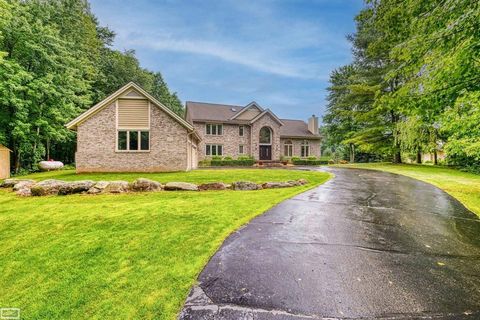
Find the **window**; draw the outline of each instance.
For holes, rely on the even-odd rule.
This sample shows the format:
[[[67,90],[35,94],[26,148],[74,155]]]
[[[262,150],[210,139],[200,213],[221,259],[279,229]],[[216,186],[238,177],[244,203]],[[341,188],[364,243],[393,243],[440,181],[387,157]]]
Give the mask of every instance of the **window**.
[[[271,144],[271,130],[267,127],[262,127],[260,131],[260,135],[259,140],[260,144]]]
[[[209,135],[222,135],[223,133],[223,125],[221,124],[206,124],[206,134]]]
[[[149,131],[125,130],[119,130],[117,133],[117,151],[149,151],[149,146],[150,142],[149,135]]]
[[[309,142],[307,140],[303,140],[302,144],[301,145],[301,157],[308,157],[309,155]]]
[[[208,156],[219,156],[223,155],[223,146],[221,145],[206,144],[206,153],[204,153]]]
[[[284,156],[291,157],[292,157],[293,153],[293,145],[291,140],[286,140],[284,144]]]
[[[244,154],[244,145],[239,145],[239,154]]]
[[[240,126],[239,127],[239,136],[242,136],[243,138],[244,134],[244,126],[242,125]]]

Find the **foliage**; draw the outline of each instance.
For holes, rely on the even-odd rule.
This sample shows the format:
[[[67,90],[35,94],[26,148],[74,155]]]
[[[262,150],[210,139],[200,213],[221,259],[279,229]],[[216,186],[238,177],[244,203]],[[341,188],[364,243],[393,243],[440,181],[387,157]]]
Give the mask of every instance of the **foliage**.
[[[366,6],[356,17],[357,31],[349,37],[353,45],[354,62],[334,71],[331,76],[327,112],[324,119],[327,140],[333,145],[344,145],[351,150],[352,146],[362,152],[377,154],[381,159],[390,154],[393,160],[400,161],[400,151],[407,155],[435,151],[443,144],[451,162],[460,165],[474,165],[477,160],[480,135],[474,119],[470,122],[464,117],[478,105],[480,54],[480,2],[458,0],[423,1],[366,0]],[[471,125],[467,131],[461,128],[464,119]]]
[[[204,165],[211,166],[252,166],[256,163],[253,157],[244,155],[245,156],[240,156],[236,159],[227,156],[222,158],[223,157],[212,157],[211,161],[207,159],[208,163],[204,163]]]
[[[123,53],[110,48],[115,34],[107,28],[101,27],[91,12],[87,0],[56,0],[40,1],[0,0],[0,142],[13,150],[13,167],[17,173],[22,168],[29,170],[35,168],[36,163],[40,160],[54,157],[67,163],[73,161],[75,134],[65,128],[65,124],[95,103],[129,81],[135,81],[149,91],[163,103],[179,114],[183,114],[183,108],[176,94],[170,92],[160,73],[153,73],[140,67],[137,59],[131,50]]]
[[[27,176],[34,179],[45,178],[111,180],[126,179],[130,181],[140,176],[162,181],[185,181],[198,183],[221,181],[252,180],[256,182],[281,181],[304,178],[310,181],[308,185],[290,188],[255,191],[234,191],[153,193],[91,196],[83,195],[64,197],[21,198],[6,190],[0,190],[0,233],[2,237],[0,244],[0,260],[2,270],[0,299],[3,305],[20,307],[24,319],[112,319],[124,318],[133,319],[175,319],[196,277],[227,236],[253,218],[281,201],[326,181],[330,177],[327,173],[278,170],[201,170],[190,172],[155,174],[107,174],[77,175],[72,171],[47,172]]]
[[[292,157],[291,160],[292,164],[297,165],[314,165],[312,166],[319,165],[324,165],[328,164],[329,159],[322,158],[310,157],[306,158]]]

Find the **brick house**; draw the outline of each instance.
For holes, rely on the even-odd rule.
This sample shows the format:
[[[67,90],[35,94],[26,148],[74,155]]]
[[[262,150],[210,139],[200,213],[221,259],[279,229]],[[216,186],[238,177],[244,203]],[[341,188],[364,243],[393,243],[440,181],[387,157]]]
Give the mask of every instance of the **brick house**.
[[[198,146],[198,154],[199,160],[216,155],[236,157],[243,155],[251,155],[257,160],[279,160],[283,157],[299,157],[320,156],[320,137],[318,127],[318,118],[314,116],[308,119],[308,123],[301,120],[279,119],[270,109],[264,109],[255,102],[242,106],[214,104],[188,101],[186,105],[186,120],[193,125],[201,140]]]
[[[115,92],[67,124],[66,127],[77,132],[77,147],[75,158],[77,172],[138,172],[183,171],[197,168],[199,160],[216,155],[237,157],[241,155],[250,155],[259,160],[279,160],[281,156],[296,157],[320,156],[320,137],[318,133],[318,118],[312,116],[309,120],[308,124],[300,120],[280,119],[268,109],[264,109],[254,102],[244,107],[193,102],[186,102],[186,119],[177,115],[132,81]]]

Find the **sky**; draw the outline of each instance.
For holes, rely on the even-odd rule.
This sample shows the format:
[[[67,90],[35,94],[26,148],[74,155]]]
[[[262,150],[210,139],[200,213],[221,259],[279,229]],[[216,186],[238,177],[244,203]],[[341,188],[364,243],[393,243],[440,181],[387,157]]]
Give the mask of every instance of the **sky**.
[[[279,117],[305,120],[313,114],[321,116],[325,110],[328,81],[331,71],[351,61],[351,48],[345,36],[355,31],[354,17],[363,6],[363,0],[219,0],[215,1],[201,0],[128,1],[104,0],[91,0],[92,11],[98,18],[101,25],[110,27],[116,34],[114,48],[121,50],[134,49],[142,67],[155,71],[160,71],[172,91],[176,92],[182,101],[195,101],[239,105],[246,105],[253,100],[265,108],[269,108]]]

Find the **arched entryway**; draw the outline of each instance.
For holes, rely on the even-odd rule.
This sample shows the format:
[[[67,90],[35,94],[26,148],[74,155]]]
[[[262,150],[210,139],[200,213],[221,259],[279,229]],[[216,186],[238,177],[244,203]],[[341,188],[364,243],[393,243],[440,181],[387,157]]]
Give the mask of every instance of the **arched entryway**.
[[[268,127],[263,127],[260,129],[259,136],[259,160],[272,160],[272,130]]]

